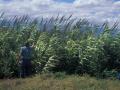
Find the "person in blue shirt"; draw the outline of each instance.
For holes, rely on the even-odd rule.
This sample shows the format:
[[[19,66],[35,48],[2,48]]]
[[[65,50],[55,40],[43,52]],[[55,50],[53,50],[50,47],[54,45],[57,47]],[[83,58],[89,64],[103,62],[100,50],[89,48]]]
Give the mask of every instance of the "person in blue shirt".
[[[24,46],[22,48],[21,46],[20,53],[20,62],[19,60],[20,68],[20,77],[22,77],[23,78],[31,75],[31,71],[32,67],[31,62],[32,58],[33,54],[32,56],[33,52],[33,44],[31,47],[30,42],[26,42]]]

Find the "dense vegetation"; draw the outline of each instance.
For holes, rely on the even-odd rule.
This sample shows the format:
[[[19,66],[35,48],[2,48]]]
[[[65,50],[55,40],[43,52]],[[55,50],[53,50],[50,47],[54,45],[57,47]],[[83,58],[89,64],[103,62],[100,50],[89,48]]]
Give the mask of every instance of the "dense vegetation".
[[[21,45],[22,47],[26,41],[30,41],[35,43],[35,51],[33,55],[33,59],[32,63],[33,67],[33,73],[56,72],[64,72],[68,74],[82,74],[86,73],[92,76],[102,76],[102,77],[106,76],[109,72],[113,74],[115,73],[114,69],[115,70],[119,69],[120,61],[120,39],[119,30],[117,27],[117,23],[116,23],[111,27],[109,26],[107,22],[102,25],[97,25],[89,23],[87,20],[83,19],[79,19],[72,18],[72,16],[67,17],[63,16],[61,17],[59,16],[55,18],[46,19],[42,18],[36,19],[32,19],[27,16],[10,18],[6,18],[2,15],[1,14],[0,21],[0,78],[7,77],[12,77],[17,76],[17,75],[19,71],[18,60],[19,60],[18,56]]]

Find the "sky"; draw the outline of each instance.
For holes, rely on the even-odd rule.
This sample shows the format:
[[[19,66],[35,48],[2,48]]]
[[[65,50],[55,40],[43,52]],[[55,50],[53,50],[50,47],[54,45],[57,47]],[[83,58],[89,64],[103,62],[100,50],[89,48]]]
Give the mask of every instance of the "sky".
[[[112,22],[120,21],[120,0],[0,0],[0,12],[4,12],[6,16],[10,16],[9,17],[17,15],[19,16],[24,15],[28,15],[32,17],[54,17],[58,15],[58,14],[62,16],[63,15],[70,16],[68,15],[73,15],[73,17],[81,18],[85,18],[92,21],[103,22],[105,21]]]

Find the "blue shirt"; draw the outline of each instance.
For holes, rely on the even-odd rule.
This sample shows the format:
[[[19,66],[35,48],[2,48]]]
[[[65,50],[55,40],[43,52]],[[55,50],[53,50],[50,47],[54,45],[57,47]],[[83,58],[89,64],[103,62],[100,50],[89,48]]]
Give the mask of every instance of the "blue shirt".
[[[25,47],[21,47],[20,53],[21,57],[21,59],[31,59],[32,57],[32,47],[28,47],[24,46]]]

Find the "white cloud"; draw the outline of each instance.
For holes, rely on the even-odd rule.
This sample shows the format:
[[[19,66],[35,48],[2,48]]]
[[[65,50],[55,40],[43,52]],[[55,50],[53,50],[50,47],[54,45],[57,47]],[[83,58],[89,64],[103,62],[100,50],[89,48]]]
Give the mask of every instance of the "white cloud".
[[[74,3],[74,4],[76,7],[80,7],[85,6],[85,7],[92,6],[90,7],[97,6],[106,6],[107,5],[108,7],[108,4],[112,4],[114,2],[111,0],[75,0]]]
[[[75,0],[74,3],[75,6],[77,7],[89,5],[98,5],[99,3],[103,3],[104,0],[86,0],[88,1],[84,0]]]
[[[6,15],[10,16],[17,15],[22,15],[27,14],[32,16],[35,17],[41,16],[46,17],[57,16],[58,14],[58,13],[62,15],[68,15],[73,14],[73,16],[80,18],[86,18],[93,21],[102,22],[107,20],[111,22],[112,22],[120,18],[120,1],[113,2],[115,1],[111,0],[75,0],[73,3],[57,2],[54,0],[13,0],[8,3],[6,1],[6,3],[0,0],[0,11],[2,11],[6,13]]]
[[[118,1],[114,3],[115,6],[119,6],[120,8],[120,1]]]

